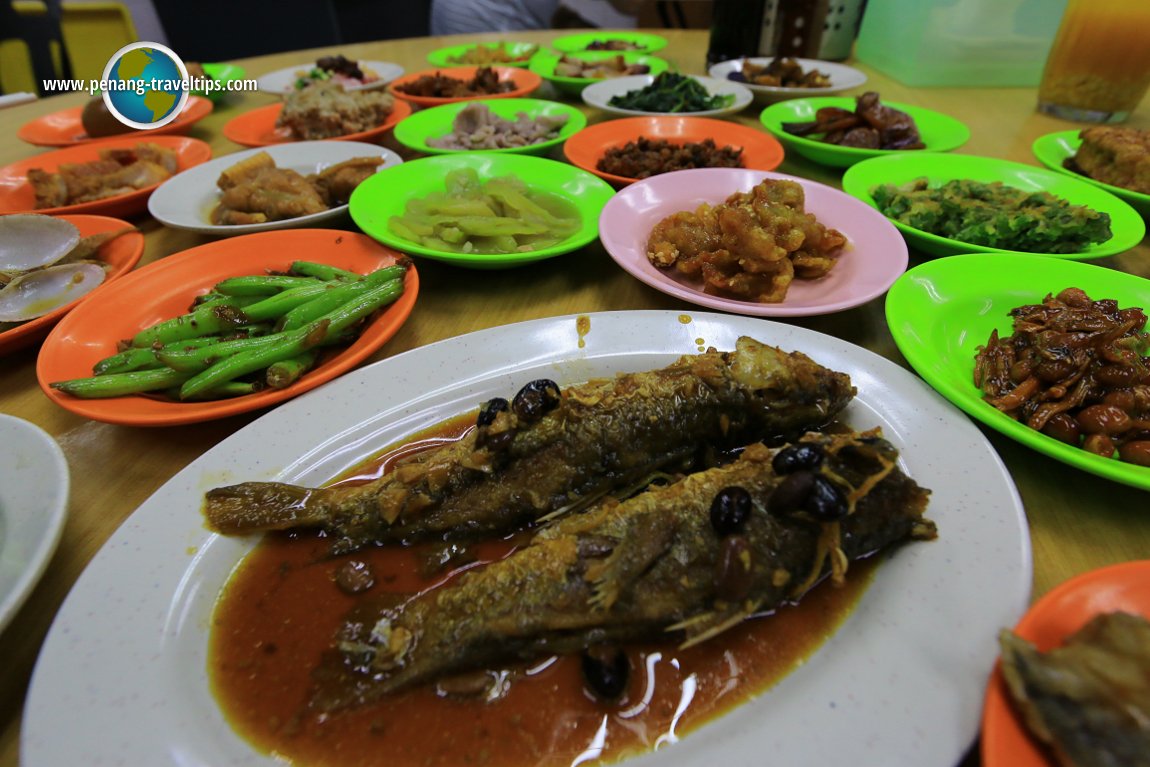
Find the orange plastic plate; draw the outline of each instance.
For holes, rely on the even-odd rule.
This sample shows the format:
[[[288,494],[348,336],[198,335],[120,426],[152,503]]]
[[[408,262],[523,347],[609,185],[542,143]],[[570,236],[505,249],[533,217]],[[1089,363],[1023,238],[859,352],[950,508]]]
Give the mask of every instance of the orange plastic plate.
[[[158,187],[158,183],[129,193],[103,199],[52,208],[36,209],[33,189],[27,178],[28,171],[37,167],[46,171],[56,171],[62,164],[91,162],[99,159],[100,150],[111,148],[129,149],[140,143],[153,143],[177,152],[177,173],[211,159],[211,148],[207,143],[193,138],[174,136],[132,136],[94,141],[41,154],[0,167],[0,214],[12,213],[75,214],[82,213],[115,216],[128,216],[141,212],[146,208],[148,196]]]
[[[1102,613],[1123,611],[1150,617],[1150,560],[1140,560],[1111,566],[1087,572],[1060,585],[1038,600],[1022,618],[1014,630],[1018,635],[1032,642],[1043,652],[1060,645],[1066,637],[1076,632],[1093,617]],[[985,701],[981,747],[984,767],[1055,767],[1055,762],[1029,733],[1014,707],[1000,670],[996,665],[990,680]]]
[[[418,292],[418,276],[413,266],[407,271],[403,296],[377,315],[361,332],[356,342],[327,356],[319,366],[285,389],[270,389],[238,398],[199,402],[184,402],[158,397],[137,395],[106,399],[79,399],[52,389],[49,383],[91,375],[94,363],[116,352],[117,342],[135,335],[139,330],[186,312],[193,299],[224,278],[288,269],[292,261],[300,259],[324,263],[362,274],[393,264],[400,254],[361,234],[320,228],[251,234],[213,242],[175,254],[137,270],[103,291],[95,299],[80,304],[54,328],[44,343],[37,361],[37,376],[43,392],[59,406],[93,420],[136,426],[166,426],[211,420],[277,404],[316,387],[354,368],[378,349],[397,332],[412,311]]]
[[[113,137],[91,137],[85,132],[81,119],[83,106],[62,110],[42,116],[27,123],[18,130],[17,137],[30,144],[51,147],[65,147]],[[130,130],[123,135],[135,137],[140,140],[147,140],[147,136],[178,134],[185,132],[213,111],[213,105],[209,99],[197,96],[190,96],[179,116],[171,122],[159,128],[144,130]]]
[[[260,147],[297,141],[286,128],[277,127],[276,122],[283,107],[282,102],[251,110],[234,118],[224,125],[223,132],[226,138],[240,145],[251,147]],[[412,112],[411,105],[397,99],[383,124],[369,130],[334,137],[327,140],[354,141],[373,141],[380,138]]]

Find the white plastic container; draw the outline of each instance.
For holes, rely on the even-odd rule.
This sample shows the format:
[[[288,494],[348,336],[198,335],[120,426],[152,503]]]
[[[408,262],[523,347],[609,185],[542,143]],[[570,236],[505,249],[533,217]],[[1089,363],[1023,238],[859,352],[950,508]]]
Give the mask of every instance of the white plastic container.
[[[1044,64],[1068,0],[869,0],[863,17],[855,51],[858,60],[909,86],[995,87],[1038,86]]]

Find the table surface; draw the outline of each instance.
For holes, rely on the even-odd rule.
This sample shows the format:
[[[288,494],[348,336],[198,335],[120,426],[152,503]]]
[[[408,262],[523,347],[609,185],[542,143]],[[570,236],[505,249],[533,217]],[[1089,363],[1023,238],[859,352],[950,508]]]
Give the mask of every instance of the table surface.
[[[150,429],[91,422],[53,405],[36,385],[36,347],[7,354],[0,377],[0,410],[39,425],[61,444],[70,466],[72,487],[69,515],[60,544],[43,578],[0,639],[0,765],[17,765],[23,704],[35,659],[55,613],[88,562],[131,511],[189,463],[258,416],[259,412],[196,425]],[[695,308],[645,286],[619,269],[597,241],[574,257],[558,258],[510,271],[474,272],[420,259],[421,292],[413,317],[371,360],[380,360],[428,343],[493,326],[556,315],[627,309],[685,310]],[[1146,557],[1150,549],[1150,515],[1146,514],[1148,494],[1066,467],[987,429],[983,430],[1015,478],[1029,518],[1034,552],[1034,599],[1075,574],[1106,565]],[[1031,141],[1044,134],[1077,126],[1036,113],[1033,88],[909,88],[857,63],[871,78],[867,86],[887,98],[959,116],[973,132],[962,152],[1037,164],[1030,152]],[[790,320],[793,324],[846,339],[906,366],[888,331],[881,297],[860,307],[828,316]],[[471,35],[457,38],[422,38],[343,46],[340,52],[350,57],[397,62],[411,72],[427,68],[425,54],[443,45],[500,37]],[[16,140],[16,129],[32,118],[85,102],[82,94],[70,94],[0,111],[0,166],[45,151]],[[243,149],[223,138],[222,127],[232,117],[275,100],[259,92],[233,95],[188,134],[209,143],[217,157]],[[134,221],[147,235],[142,265],[211,240],[205,236],[165,228],[145,215]],[[691,30],[660,30],[670,43],[660,54],[685,72],[703,74],[707,32]],[[1126,253],[1092,263],[1150,278],[1150,246],[1145,242]],[[238,61],[251,77],[316,58],[312,52],[293,52]],[[778,170],[839,187],[841,173],[790,155]],[[1150,101],[1144,101],[1127,125],[1150,129]],[[513,38],[546,43],[562,32],[515,32]],[[758,108],[751,107],[735,118],[756,127]],[[592,123],[606,118],[587,108]],[[912,267],[925,259],[911,250]],[[581,268],[570,268],[576,256]]]

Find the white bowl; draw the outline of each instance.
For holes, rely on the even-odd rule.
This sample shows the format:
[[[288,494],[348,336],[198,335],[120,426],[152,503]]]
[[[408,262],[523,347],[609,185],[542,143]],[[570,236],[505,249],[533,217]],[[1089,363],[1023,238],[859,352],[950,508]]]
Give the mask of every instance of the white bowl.
[[[379,169],[403,163],[402,157],[391,150],[374,144],[338,141],[305,141],[275,145],[233,153],[202,164],[174,176],[159,187],[148,200],[148,209],[152,216],[167,226],[217,236],[229,236],[281,229],[316,226],[346,213],[347,205],[337,206],[321,212],[289,219],[252,224],[228,225],[211,224],[210,214],[219,201],[220,191],[216,183],[221,173],[241,161],[260,152],[268,153],[279,167],[291,169],[305,175],[318,172],[334,164],[357,157],[376,156],[385,158]]]
[[[22,605],[39,579],[57,546],[66,516],[69,493],[69,475],[67,462],[59,445],[42,429],[20,418],[0,414],[0,632],[4,629]]]
[[[600,81],[586,87],[582,92],[582,99],[587,104],[610,113],[629,116],[638,116],[656,114],[668,114],[686,116],[714,116],[732,114],[742,110],[753,101],[753,94],[747,87],[733,81],[708,77],[691,76],[697,81],[712,95],[734,95],[734,100],[730,106],[719,109],[691,112],[652,112],[619,108],[608,104],[613,97],[644,88],[654,82],[656,75],[633,75]]]
[[[811,88],[770,86],[730,80],[728,76],[733,72],[741,71],[744,60],[759,66],[766,66],[772,61],[773,57],[747,57],[720,62],[710,67],[709,74],[713,78],[735,82],[748,88],[759,101],[772,103],[789,99],[838,94],[844,91],[864,85],[867,81],[867,75],[861,71],[849,66],[821,60],[798,58],[794,59],[805,72],[815,69],[830,77],[830,85],[826,87]]]

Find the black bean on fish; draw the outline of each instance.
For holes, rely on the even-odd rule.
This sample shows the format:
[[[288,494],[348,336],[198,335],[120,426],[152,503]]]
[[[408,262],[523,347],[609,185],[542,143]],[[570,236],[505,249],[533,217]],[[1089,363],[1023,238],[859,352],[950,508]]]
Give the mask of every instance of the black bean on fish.
[[[607,499],[584,511],[559,518],[535,532],[527,544],[506,557],[456,575],[444,585],[400,601],[365,598],[349,614],[335,642],[339,652],[329,655],[316,677],[320,681],[313,704],[322,711],[360,704],[394,691],[467,672],[553,654],[583,652],[588,684],[609,700],[627,673],[614,654],[594,650],[630,641],[672,636],[689,645],[705,641],[750,617],[799,599],[824,576],[841,581],[852,561],[904,541],[935,538],[937,528],[924,515],[930,493],[897,468],[898,451],[876,432],[804,436],[798,447],[804,460],[793,460],[795,447],[773,450],[760,443],[749,444],[734,462],[681,477],[669,485],[651,488],[625,500]],[[771,498],[794,476],[808,476],[807,493],[780,508]]]

